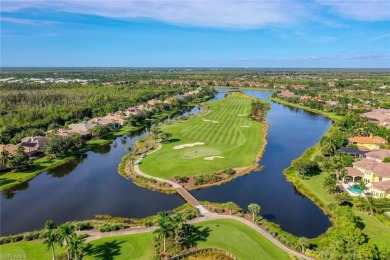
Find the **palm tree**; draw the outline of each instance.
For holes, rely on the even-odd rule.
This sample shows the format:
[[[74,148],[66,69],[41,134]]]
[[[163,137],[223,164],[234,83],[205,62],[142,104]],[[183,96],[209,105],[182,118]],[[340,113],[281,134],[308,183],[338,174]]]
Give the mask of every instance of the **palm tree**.
[[[55,230],[49,229],[45,234],[45,238],[46,238],[44,242],[47,246],[46,250],[49,250],[51,247],[52,253],[52,259],[55,260],[55,254],[54,245],[57,241],[58,235],[57,237],[57,232]]]
[[[308,238],[304,237],[300,237],[298,240],[298,244],[302,247],[301,248],[302,253],[304,253],[305,249],[309,243],[309,242]]]
[[[261,208],[260,205],[259,205],[255,203],[252,203],[248,205],[248,209],[252,214],[252,221],[256,220],[255,219],[255,214],[258,215],[260,211]]]
[[[71,237],[74,233],[73,227],[70,224],[66,223],[58,227],[58,242],[61,247],[65,245],[67,256],[68,260],[70,259],[70,241]]]
[[[172,220],[167,211],[163,211],[165,212],[159,212],[158,214],[159,218],[157,221],[159,228],[154,232],[158,235],[159,239],[163,239],[163,252],[166,252],[166,239],[172,231],[173,230],[172,221]]]
[[[77,260],[81,259],[82,251],[85,238],[74,233],[73,233],[70,238],[69,241],[69,250],[74,259]]]
[[[346,169],[342,169],[339,173],[339,179],[341,179],[344,184],[345,181],[345,177],[347,176],[347,172]]]
[[[172,225],[175,235],[175,240],[177,243],[179,235],[179,231],[182,226],[183,222],[183,219],[182,214],[178,213],[172,219],[171,217]]]
[[[4,167],[5,168],[9,159],[9,152],[5,150],[3,150],[0,154],[0,166]]]
[[[368,189],[367,184],[363,181],[361,180],[358,184],[359,189],[363,192],[361,194]]]
[[[235,203],[231,202],[227,202],[226,205],[226,207],[229,209],[230,213],[231,216],[232,212],[232,211],[235,207],[236,206]]]

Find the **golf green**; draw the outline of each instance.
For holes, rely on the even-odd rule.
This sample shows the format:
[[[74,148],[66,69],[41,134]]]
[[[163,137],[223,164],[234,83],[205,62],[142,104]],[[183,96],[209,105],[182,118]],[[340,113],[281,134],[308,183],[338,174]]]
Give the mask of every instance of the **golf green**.
[[[256,157],[264,140],[263,140],[265,123],[255,121],[250,118],[251,104],[255,99],[239,93],[234,93],[223,99],[208,103],[210,109],[207,113],[176,124],[163,126],[162,131],[172,133],[172,137],[169,143],[163,145],[160,150],[147,156],[140,164],[140,169],[147,174],[164,178],[179,176],[191,176],[202,173],[210,173],[230,168],[234,168],[250,166],[256,161]]]

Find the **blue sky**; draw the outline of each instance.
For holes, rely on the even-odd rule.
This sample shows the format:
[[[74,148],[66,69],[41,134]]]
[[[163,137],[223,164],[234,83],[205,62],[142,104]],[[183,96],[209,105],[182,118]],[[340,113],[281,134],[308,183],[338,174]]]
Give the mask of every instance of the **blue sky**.
[[[150,67],[269,67],[390,68],[390,0],[384,0],[254,0],[250,1],[238,0],[199,0],[193,1],[181,0],[145,0],[141,1],[123,0],[110,1],[106,0],[1,0],[1,66],[41,67],[45,66]]]

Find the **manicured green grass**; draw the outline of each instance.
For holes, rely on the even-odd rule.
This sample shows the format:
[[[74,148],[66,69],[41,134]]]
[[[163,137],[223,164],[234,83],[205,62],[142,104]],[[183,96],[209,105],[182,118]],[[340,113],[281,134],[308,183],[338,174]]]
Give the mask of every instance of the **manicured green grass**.
[[[51,249],[46,250],[46,246],[43,242],[43,240],[38,241],[27,241],[29,242],[24,241],[13,243],[2,245],[0,247],[0,254],[4,256],[11,255],[10,259],[52,259]],[[60,246],[55,246],[55,251],[56,255],[63,253],[65,249],[58,247]],[[15,257],[19,255],[21,257]],[[6,257],[3,258],[6,259]]]
[[[124,259],[153,259],[152,254],[153,250],[152,239],[153,234],[150,232],[137,234],[112,237],[109,237],[93,241],[88,245],[87,245],[84,251],[84,255],[83,259]]]
[[[254,230],[244,224],[234,220],[216,220],[200,223],[195,225],[206,237],[205,241],[199,241],[197,246],[200,248],[216,247],[231,253],[240,259],[289,259],[287,254]]]
[[[163,131],[172,133],[171,143],[164,144],[162,149],[150,155],[143,159],[140,165],[140,169],[144,172],[148,174],[165,178],[176,176],[190,176],[202,173],[210,173],[230,168],[249,166],[255,162],[256,156],[263,141],[263,124],[252,120],[249,116],[253,99],[241,94],[233,94],[224,99],[209,103],[210,109],[208,113],[190,119],[184,122],[176,124],[164,126]],[[176,150],[172,148],[179,145],[196,143],[201,142],[206,144]],[[225,158],[217,158],[209,161],[203,159],[210,156],[221,156]]]
[[[269,99],[278,103],[284,104],[289,106],[298,108],[311,112],[324,115],[325,116],[333,120],[334,121],[339,121],[344,117],[342,116],[337,115],[333,112],[328,112],[320,110],[309,108],[309,107],[298,104],[290,103],[279,98],[275,97],[269,97]]]
[[[251,228],[235,220],[222,219],[199,223],[194,226],[193,239],[197,244],[197,248],[207,248],[211,247],[218,248],[229,252],[241,259],[289,259],[287,254],[254,230]],[[93,241],[86,245],[84,251],[84,259],[152,259],[153,253],[152,242],[153,232],[108,237]],[[21,242],[13,243],[0,246],[1,254],[26,254],[27,259],[51,259],[51,250],[46,250],[46,246],[40,241]],[[56,254],[63,253],[65,249],[57,247],[55,249]]]
[[[364,214],[364,213],[355,211],[357,212],[354,213],[358,216],[362,218],[362,222],[363,222],[365,226],[363,230],[363,233],[367,234],[378,245],[382,244],[386,246],[388,248],[390,248],[390,226],[386,225],[381,222],[376,218],[373,216]]]

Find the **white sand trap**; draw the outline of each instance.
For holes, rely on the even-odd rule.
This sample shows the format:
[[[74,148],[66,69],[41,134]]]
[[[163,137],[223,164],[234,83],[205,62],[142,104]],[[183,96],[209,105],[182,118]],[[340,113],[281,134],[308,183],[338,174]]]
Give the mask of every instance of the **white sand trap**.
[[[249,126],[242,126],[240,127],[247,128],[251,126]]]
[[[207,160],[214,160],[214,158],[221,158],[221,159],[225,157],[219,156],[211,156],[209,157],[205,157],[202,159]]]
[[[206,143],[200,142],[195,142],[197,143],[184,144],[173,147],[173,149],[182,149],[188,147],[193,147],[199,145],[203,145]]]
[[[216,123],[220,123],[220,122],[212,120],[204,119],[203,120],[203,121],[208,122]]]

